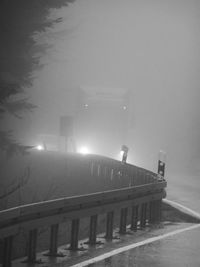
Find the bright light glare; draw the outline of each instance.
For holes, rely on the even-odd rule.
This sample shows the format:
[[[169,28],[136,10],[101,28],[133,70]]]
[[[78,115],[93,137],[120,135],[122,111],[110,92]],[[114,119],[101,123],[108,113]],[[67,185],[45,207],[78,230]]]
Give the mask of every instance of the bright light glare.
[[[122,155],[123,157],[124,151],[121,150],[120,153],[121,157]]]
[[[123,156],[124,152],[125,151],[120,150],[122,151],[118,152],[116,156],[117,160],[120,160],[120,162]]]
[[[38,145],[37,144],[36,149],[40,151],[45,149],[44,148],[42,145]]]
[[[83,146],[85,147],[81,147],[79,150],[79,153],[83,154],[86,155],[84,154],[89,154],[90,152],[88,148],[89,147]]]

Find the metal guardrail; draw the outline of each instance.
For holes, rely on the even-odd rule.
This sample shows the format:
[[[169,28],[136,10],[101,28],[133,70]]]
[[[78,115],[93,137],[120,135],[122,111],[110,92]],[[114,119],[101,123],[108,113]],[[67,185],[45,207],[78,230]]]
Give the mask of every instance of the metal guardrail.
[[[115,188],[123,186],[127,186],[140,185],[157,181],[157,174],[145,169],[128,163],[124,164],[121,162],[117,160],[96,155],[92,155],[92,157],[88,156],[87,158],[83,159],[82,166],[84,166],[84,164],[86,172],[88,168],[85,166],[89,164],[89,170],[88,175],[88,176],[95,177],[101,177],[101,179],[105,179],[106,179],[106,184],[110,185],[108,184],[109,179],[110,181]],[[122,178],[123,184],[119,184],[119,180],[120,176]],[[102,180],[101,180],[101,184],[102,184]]]
[[[70,247],[73,251],[78,249],[78,236],[80,224],[80,219],[84,217],[90,217],[90,224],[89,239],[88,243],[92,245],[96,243],[97,228],[98,214],[106,214],[106,223],[105,236],[108,240],[113,238],[113,223],[115,210],[121,209],[119,231],[122,234],[126,233],[127,219],[128,211],[131,207],[131,229],[137,231],[138,221],[141,227],[145,227],[147,221],[150,223],[159,222],[161,219],[161,202],[165,195],[166,182],[157,180],[155,178],[151,182],[143,185],[134,186],[84,195],[68,197],[20,206],[6,210],[0,211],[0,239],[3,239],[3,267],[10,267],[12,263],[12,246],[14,237],[23,229],[29,232],[29,238],[27,256],[27,262],[33,263],[37,261],[36,255],[38,228],[45,226],[50,227],[50,238],[49,251],[48,255],[54,257],[58,256],[57,248],[58,240],[58,232],[59,224],[67,220],[71,220],[71,238]]]
[[[0,194],[0,210],[7,208],[11,208],[17,205],[32,203],[34,198],[36,202],[36,195],[40,201],[67,196],[93,193],[94,192],[106,191],[114,189],[120,189],[123,187],[135,186],[153,182],[157,180],[157,174],[150,171],[127,163],[123,164],[119,161],[99,155],[92,155],[68,154],[61,154],[50,152],[33,151],[26,157],[18,157],[13,161],[6,162],[6,174],[1,177],[2,181],[2,186]]]

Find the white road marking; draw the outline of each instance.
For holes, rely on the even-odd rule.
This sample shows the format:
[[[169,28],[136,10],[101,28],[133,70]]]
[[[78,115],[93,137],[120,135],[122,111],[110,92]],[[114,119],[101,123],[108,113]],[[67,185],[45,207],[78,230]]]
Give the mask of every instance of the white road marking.
[[[104,254],[98,256],[87,260],[77,264],[70,266],[73,267],[82,267],[87,266],[90,264],[92,264],[103,260],[107,258],[111,257],[115,255],[144,245],[149,244],[156,241],[161,240],[168,237],[191,230],[195,229],[200,228],[200,224],[196,224],[186,228],[173,231],[169,233],[163,234],[156,237],[149,238],[145,240],[132,244],[116,249]],[[165,199],[164,201],[174,206],[174,207],[178,207],[184,211],[184,210],[188,212],[192,215],[200,219],[200,214],[176,202],[169,200]]]
[[[196,224],[186,228],[173,231],[169,233],[165,234],[155,237],[151,238],[129,245],[116,249],[104,254],[90,259],[85,261],[71,266],[72,267],[82,267],[87,266],[90,264],[92,264],[101,261],[105,259],[113,256],[120,253],[127,251],[131,249],[145,245],[162,239],[175,235],[180,233],[198,228],[200,228],[200,224]]]
[[[180,208],[180,210],[184,212],[184,211],[197,218],[200,219],[200,213],[196,212],[193,210],[185,206],[183,206],[183,205],[171,200],[166,199],[162,199],[164,200],[162,201],[171,205],[176,208]]]

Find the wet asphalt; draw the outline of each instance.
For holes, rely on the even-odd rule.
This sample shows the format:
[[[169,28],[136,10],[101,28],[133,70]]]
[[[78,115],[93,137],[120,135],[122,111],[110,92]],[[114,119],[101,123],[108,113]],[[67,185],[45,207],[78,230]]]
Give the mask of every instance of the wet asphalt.
[[[109,258],[97,263],[88,265],[90,267],[139,267],[147,266],[150,267],[200,267],[200,228],[179,234],[178,234],[156,242],[136,248]]]

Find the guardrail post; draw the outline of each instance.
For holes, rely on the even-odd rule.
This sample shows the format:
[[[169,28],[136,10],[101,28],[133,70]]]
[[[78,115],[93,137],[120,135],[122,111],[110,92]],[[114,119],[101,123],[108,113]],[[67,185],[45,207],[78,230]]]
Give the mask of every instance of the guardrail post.
[[[97,175],[100,176],[101,169],[101,165],[99,164],[98,163],[97,171]]]
[[[156,221],[159,223],[161,220],[161,215],[162,209],[161,211],[162,200],[158,200],[156,201],[157,203],[156,202],[157,208],[157,216]]]
[[[90,217],[90,227],[89,240],[89,244],[94,245],[92,244],[96,244],[96,238],[97,224],[97,220],[98,216],[96,215],[94,215]]]
[[[105,180],[107,177],[107,166],[104,166],[104,175],[103,173]]]
[[[78,239],[79,229],[80,219],[74,219],[72,220],[71,229],[71,238],[70,249],[73,250],[77,250],[78,248]]]
[[[146,182],[146,175],[144,170],[143,169],[141,173],[142,177],[142,184],[145,184]]]
[[[112,211],[107,213],[106,229],[106,239],[111,240],[113,237],[113,224],[114,212]]]
[[[125,234],[126,232],[127,218],[128,208],[123,208],[121,209],[120,220],[120,226],[119,233],[121,234]]]
[[[145,227],[146,223],[146,219],[147,207],[147,203],[142,203],[141,206],[140,222],[140,227],[143,228]]]
[[[49,254],[48,252],[49,256],[57,256],[57,245],[58,235],[58,231],[59,225],[57,224],[53,224],[55,225],[51,225],[50,243]]]
[[[137,231],[138,216],[138,210],[139,206],[137,205],[136,205],[132,207],[131,222],[131,230],[136,231]]]
[[[149,206],[149,220],[148,218],[149,223],[152,223],[153,219],[153,201],[150,201]]]
[[[149,212],[149,223],[154,223],[156,219],[154,218],[156,217],[155,210],[155,201],[151,201],[150,203]]]
[[[157,199],[155,202],[155,222],[158,223],[159,221],[159,204]]]
[[[33,229],[29,231],[29,236],[28,251],[28,257],[27,262],[36,262],[36,250],[37,240],[37,236],[38,230],[37,229]]]
[[[161,210],[162,200],[153,200],[155,201],[151,201],[150,204],[149,222],[152,223],[156,223],[161,221]]]
[[[94,174],[94,162],[91,162],[90,165],[90,173],[92,177]]]
[[[12,263],[11,260],[12,254],[12,250],[13,236],[9,236],[5,238],[4,237],[3,252],[3,262],[2,267],[11,267]]]
[[[114,170],[112,169],[111,168],[110,177],[111,182],[113,179],[114,174]]]

